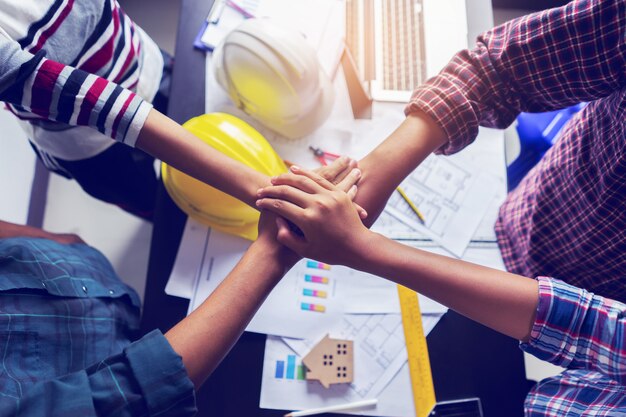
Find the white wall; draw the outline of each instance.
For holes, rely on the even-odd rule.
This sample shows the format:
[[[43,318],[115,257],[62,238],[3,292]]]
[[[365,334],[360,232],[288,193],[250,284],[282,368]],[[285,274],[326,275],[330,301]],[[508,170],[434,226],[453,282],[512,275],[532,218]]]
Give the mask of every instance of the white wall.
[[[2,107],[0,109],[0,219],[25,225],[27,219],[31,188],[33,179],[36,157],[28,142],[15,117]]]

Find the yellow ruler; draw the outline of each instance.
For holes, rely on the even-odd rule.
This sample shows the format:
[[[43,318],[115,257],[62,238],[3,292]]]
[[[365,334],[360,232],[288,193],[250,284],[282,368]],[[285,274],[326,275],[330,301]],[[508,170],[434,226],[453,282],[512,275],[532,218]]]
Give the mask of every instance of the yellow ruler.
[[[421,315],[417,293],[403,286],[398,285],[398,292],[401,310],[402,319],[409,366],[416,417],[424,417],[428,416],[436,404],[436,400],[428,352],[426,339],[424,334]]]

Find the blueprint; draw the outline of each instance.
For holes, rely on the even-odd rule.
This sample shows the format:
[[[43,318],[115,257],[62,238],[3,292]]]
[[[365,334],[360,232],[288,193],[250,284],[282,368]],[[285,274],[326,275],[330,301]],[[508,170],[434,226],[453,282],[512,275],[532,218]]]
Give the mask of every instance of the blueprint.
[[[426,222],[422,224],[407,202],[397,192],[391,195],[385,210],[395,218],[411,228],[421,232],[458,257],[462,256],[472,237],[490,206],[495,194],[498,183],[496,179],[469,165],[459,165],[444,157],[431,155],[400,185],[411,201],[422,213]]]

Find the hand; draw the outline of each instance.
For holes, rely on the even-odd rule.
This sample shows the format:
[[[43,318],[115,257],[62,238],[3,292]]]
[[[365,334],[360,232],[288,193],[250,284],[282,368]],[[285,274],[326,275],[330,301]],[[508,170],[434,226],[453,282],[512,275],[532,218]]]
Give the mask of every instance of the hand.
[[[258,238],[253,244],[258,246],[262,246],[265,250],[270,252],[272,257],[278,261],[284,266],[289,268],[295,264],[301,258],[297,254],[287,247],[278,242],[277,237],[278,232],[277,219],[277,215],[267,210],[261,210],[258,226]]]
[[[312,171],[336,186],[337,188],[347,193],[351,200],[354,200],[357,194],[358,188],[354,186],[359,182],[361,175],[360,170],[356,171],[355,170],[358,166],[357,161],[345,156],[341,156],[329,165],[320,167]],[[362,220],[366,219],[369,214],[359,205],[355,203],[354,204]]]
[[[60,234],[54,233],[48,233],[47,238],[61,244],[86,244],[81,237],[75,234],[67,233]]]
[[[348,264],[358,258],[371,233],[363,224],[349,196],[328,181],[316,174],[293,166],[290,173],[272,179],[272,186],[259,190],[257,206],[262,209],[271,211],[295,224],[301,230],[302,235],[293,232],[286,221],[281,218],[277,218],[278,231],[277,240],[300,255],[312,258],[333,264]]]

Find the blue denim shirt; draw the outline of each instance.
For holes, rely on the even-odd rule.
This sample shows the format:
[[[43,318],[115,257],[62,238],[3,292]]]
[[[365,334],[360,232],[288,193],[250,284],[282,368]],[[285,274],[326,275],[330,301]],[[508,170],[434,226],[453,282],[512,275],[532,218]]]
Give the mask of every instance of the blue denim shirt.
[[[137,340],[139,325],[139,298],[133,290],[121,282],[104,256],[95,249],[82,244],[64,245],[44,239],[26,238],[0,239],[0,355],[2,362],[0,369],[0,416],[93,416],[192,415],[196,412],[193,385],[188,377],[182,361],[159,331],[154,331]]]

